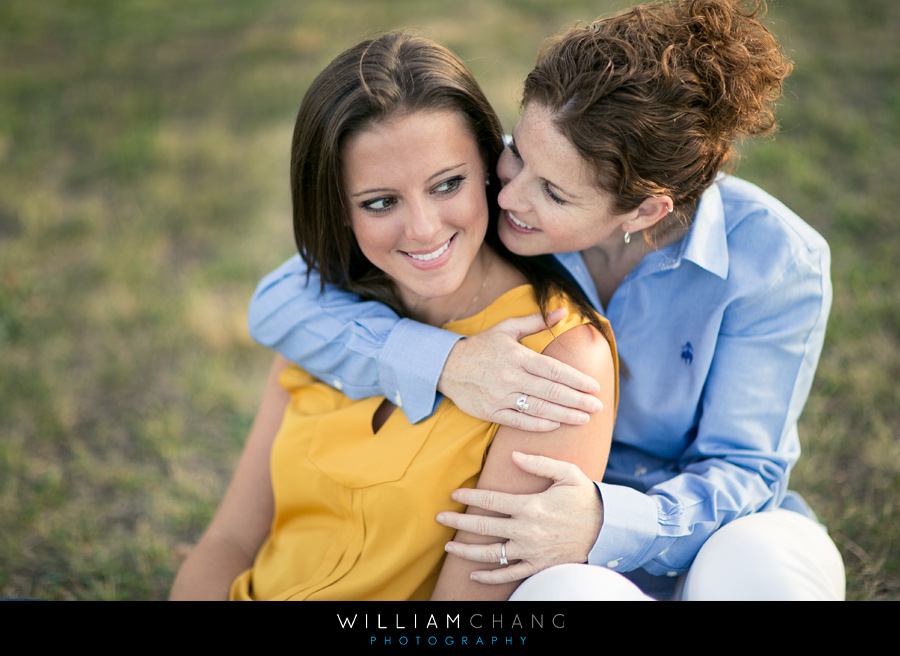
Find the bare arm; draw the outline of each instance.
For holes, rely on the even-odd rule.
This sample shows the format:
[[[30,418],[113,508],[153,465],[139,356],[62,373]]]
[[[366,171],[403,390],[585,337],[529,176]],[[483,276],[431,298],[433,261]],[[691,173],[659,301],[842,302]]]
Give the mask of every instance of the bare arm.
[[[525,471],[513,462],[513,452],[547,456],[572,463],[591,477],[602,478],[609,452],[613,423],[613,412],[593,414],[588,423],[578,426],[561,426],[549,440],[531,432],[501,426],[493,442],[477,487],[512,494],[530,494],[547,490],[552,481]],[[590,326],[581,326],[564,333],[546,348],[543,353],[573,366],[600,382],[601,389],[596,395],[606,408],[614,409],[615,372],[609,343]],[[485,567],[448,553],[432,600],[506,600],[518,586],[519,580],[495,586],[479,583],[471,578],[472,572]],[[494,536],[459,530],[454,541],[469,544],[489,544],[501,541]],[[490,526],[493,518],[503,518],[502,514],[472,506],[466,513],[484,526]],[[501,565],[496,562],[487,568],[495,569]]]
[[[226,600],[233,580],[241,572],[251,566],[259,549],[269,532],[274,510],[274,504],[269,463],[272,444],[280,426],[289,396],[278,382],[278,376],[288,363],[278,355],[271,369],[262,401],[235,473],[223,500],[212,522],[178,572],[170,594],[170,600]]]

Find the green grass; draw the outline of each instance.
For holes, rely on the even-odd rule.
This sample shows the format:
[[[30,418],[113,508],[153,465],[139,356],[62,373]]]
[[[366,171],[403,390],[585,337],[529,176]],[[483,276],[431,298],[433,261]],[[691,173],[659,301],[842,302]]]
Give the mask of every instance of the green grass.
[[[518,90],[543,36],[627,2],[470,1],[451,3],[193,0],[161,8],[158,2],[5,0],[0,9],[0,418],[0,596],[58,599],[164,599],[180,559],[208,522],[227,484],[262,391],[270,355],[246,336],[246,305],[257,279],[292,252],[286,165],[294,112],[311,77],[343,48],[378,30],[410,26],[461,53],[483,84],[509,130],[517,117]],[[895,45],[900,16],[893,0],[794,0],[774,6],[770,14],[796,64],[780,113],[783,130],[776,140],[745,145],[738,173],[773,192],[823,233],[832,245],[835,300],[823,359],[800,430],[805,453],[791,480],[830,527],[847,565],[850,599],[900,599],[900,385],[900,287],[895,285],[900,237],[893,215],[900,203],[892,173],[900,163],[900,53]]]

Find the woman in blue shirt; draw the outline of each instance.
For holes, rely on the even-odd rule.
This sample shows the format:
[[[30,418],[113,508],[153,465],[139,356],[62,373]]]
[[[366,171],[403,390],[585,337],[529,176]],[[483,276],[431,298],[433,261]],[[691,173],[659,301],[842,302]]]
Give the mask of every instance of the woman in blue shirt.
[[[823,341],[831,299],[829,248],[822,238],[789,209],[753,184],[725,175],[735,139],[774,131],[773,105],[791,68],[770,32],[737,0],[676,0],[639,7],[549,40],[525,83],[522,118],[497,168],[502,182],[500,237],[513,252],[526,255],[553,253],[612,324],[625,368],[611,453],[604,481],[593,483],[574,467],[545,459],[519,459],[517,465],[558,482],[543,494],[518,497],[471,490],[457,491],[454,499],[511,515],[480,526],[488,534],[506,538],[506,555],[521,562],[472,577],[490,584],[536,575],[519,589],[524,598],[608,598],[626,590],[672,598],[843,598],[844,578],[840,556],[803,501],[787,489],[790,470],[800,453],[796,424],[808,395]],[[431,413],[439,390],[472,415],[538,431],[585,420],[592,385],[574,372],[523,353],[514,340],[541,327],[535,317],[513,322],[465,341],[397,317],[384,308],[319,285],[295,257],[262,281],[251,305],[250,323],[253,336],[352,396],[386,394],[414,421]],[[498,562],[501,544],[476,547],[450,543],[447,551],[474,561]],[[438,521],[457,528],[477,530],[463,515],[442,512]],[[516,400],[527,395],[528,410],[520,413]],[[569,563],[600,565],[573,570]]]

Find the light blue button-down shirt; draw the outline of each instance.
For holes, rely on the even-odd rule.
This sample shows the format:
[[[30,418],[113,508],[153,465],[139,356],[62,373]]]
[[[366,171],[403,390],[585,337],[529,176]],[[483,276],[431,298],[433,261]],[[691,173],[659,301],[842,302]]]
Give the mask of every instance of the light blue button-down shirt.
[[[752,512],[782,507],[808,512],[802,500],[787,491],[789,472],[800,453],[796,423],[806,401],[821,350],[832,297],[829,248],[823,239],[784,205],[755,186],[734,177],[721,177],[702,197],[691,229],[682,240],[647,255],[616,290],[605,313],[615,332],[619,354],[629,373],[621,379],[618,413],[607,472],[598,487],[604,503],[603,526],[588,561],[623,573],[643,569],[652,576],[674,577],[686,571],[703,542],[722,524]],[[331,287],[319,295],[319,279],[313,272],[308,285],[302,261],[297,256],[261,281],[250,307],[251,335],[355,398],[382,394],[394,400],[413,422],[431,414],[438,399],[435,388],[446,357],[459,336],[398,317],[386,308]],[[598,297],[579,253],[557,255],[600,309]]]

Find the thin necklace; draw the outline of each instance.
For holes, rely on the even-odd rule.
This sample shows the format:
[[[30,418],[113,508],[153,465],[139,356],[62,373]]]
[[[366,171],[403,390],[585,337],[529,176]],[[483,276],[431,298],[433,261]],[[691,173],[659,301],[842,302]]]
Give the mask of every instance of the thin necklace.
[[[470,303],[463,311],[447,321],[446,323],[451,323],[456,321],[461,318],[465,318],[469,311],[475,306],[487,283],[489,273],[494,259],[490,259],[485,271],[484,279],[476,294]]]

